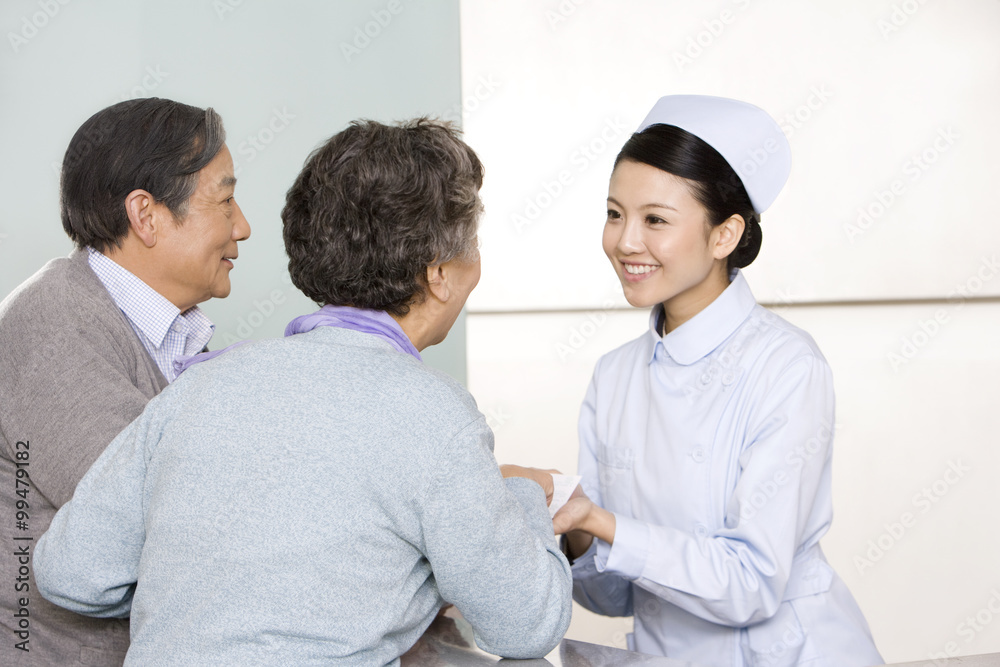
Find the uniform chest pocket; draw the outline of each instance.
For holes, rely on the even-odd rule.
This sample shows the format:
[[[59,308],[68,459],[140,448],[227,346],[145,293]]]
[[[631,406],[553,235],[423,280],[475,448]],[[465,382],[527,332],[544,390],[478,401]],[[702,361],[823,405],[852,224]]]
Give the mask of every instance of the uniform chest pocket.
[[[611,446],[600,442],[597,449],[599,481],[603,507],[613,512],[618,512],[631,517],[631,501],[633,481],[633,464],[634,456],[632,448]]]

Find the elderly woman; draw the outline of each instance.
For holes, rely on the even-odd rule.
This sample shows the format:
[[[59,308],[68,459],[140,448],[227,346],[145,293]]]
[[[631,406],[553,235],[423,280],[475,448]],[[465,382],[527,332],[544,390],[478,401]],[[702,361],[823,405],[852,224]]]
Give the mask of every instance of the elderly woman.
[[[76,612],[105,617],[131,615],[132,644],[125,665],[396,664],[447,602],[455,605],[475,629],[478,645],[491,653],[520,658],[544,655],[556,645],[570,622],[571,573],[554,539],[546,504],[547,473],[513,467],[499,469],[492,455],[493,437],[469,393],[454,380],[421,364],[419,351],[444,339],[480,275],[476,230],[483,170],[479,160],[448,125],[422,119],[399,126],[357,121],[312,154],[288,195],[282,218],[293,283],[323,308],[289,323],[285,338],[248,344],[188,369],[115,439],[86,475],[37,545],[34,570],[43,596]]]

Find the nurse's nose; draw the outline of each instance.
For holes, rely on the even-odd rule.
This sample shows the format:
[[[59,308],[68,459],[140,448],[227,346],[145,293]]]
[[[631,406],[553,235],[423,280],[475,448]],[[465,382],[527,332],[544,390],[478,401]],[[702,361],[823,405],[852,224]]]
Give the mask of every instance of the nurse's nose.
[[[621,227],[621,233],[617,245],[618,250],[624,254],[634,254],[642,252],[644,249],[642,225],[637,221],[626,220]]]

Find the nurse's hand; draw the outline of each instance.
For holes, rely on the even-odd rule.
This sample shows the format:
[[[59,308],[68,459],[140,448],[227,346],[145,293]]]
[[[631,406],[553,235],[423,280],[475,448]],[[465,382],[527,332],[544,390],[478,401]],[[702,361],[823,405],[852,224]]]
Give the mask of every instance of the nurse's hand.
[[[573,497],[553,516],[553,526],[556,535],[582,530],[594,506],[593,502],[587,496],[583,495],[579,497]]]
[[[579,557],[590,547],[593,537],[597,537],[613,545],[616,523],[614,514],[595,504],[583,492],[582,487],[578,486],[574,491],[570,499],[553,517],[553,526],[555,534],[566,534],[568,555],[572,559]]]
[[[550,505],[554,492],[554,486],[552,476],[553,473],[559,474],[557,470],[544,470],[535,468],[525,467],[510,464],[500,465],[500,470],[504,478],[513,477],[521,477],[533,480],[541,486],[546,496],[546,504]]]

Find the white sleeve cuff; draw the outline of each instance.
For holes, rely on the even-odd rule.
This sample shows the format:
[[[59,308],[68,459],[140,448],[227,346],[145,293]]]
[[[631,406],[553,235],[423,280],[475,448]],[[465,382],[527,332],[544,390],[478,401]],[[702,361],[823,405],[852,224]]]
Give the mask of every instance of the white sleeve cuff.
[[[634,581],[642,576],[648,556],[650,537],[649,527],[646,523],[630,517],[624,517],[615,513],[616,523],[614,541],[612,546],[602,540],[595,540],[597,544],[595,563],[598,572],[610,572]]]

